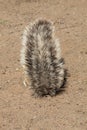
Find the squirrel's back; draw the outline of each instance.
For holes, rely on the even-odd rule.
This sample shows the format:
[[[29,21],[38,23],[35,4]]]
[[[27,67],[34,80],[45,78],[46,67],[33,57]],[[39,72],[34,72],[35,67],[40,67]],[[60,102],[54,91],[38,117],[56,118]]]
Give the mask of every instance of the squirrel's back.
[[[21,63],[26,72],[27,76],[29,76],[32,88],[34,89],[35,93],[37,93],[39,96],[48,95],[48,94],[52,96],[56,94],[59,89],[60,89],[63,84],[64,80],[64,73],[63,60],[61,57],[60,50],[60,46],[59,42],[54,36],[54,29],[52,23],[46,20],[37,20],[37,21],[26,28],[24,32],[23,37],[22,45],[23,45],[21,53]]]

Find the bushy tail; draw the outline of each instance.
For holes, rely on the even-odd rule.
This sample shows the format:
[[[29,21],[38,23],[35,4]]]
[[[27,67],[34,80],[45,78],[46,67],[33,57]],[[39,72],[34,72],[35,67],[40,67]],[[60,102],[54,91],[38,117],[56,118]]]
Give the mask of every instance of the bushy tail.
[[[42,95],[46,94],[55,95],[57,90],[61,87],[63,83],[64,77],[63,61],[60,55],[60,50],[59,41],[54,38],[54,31],[52,23],[48,21],[44,20],[37,20],[36,22],[29,26],[28,26],[24,32],[23,37],[23,43],[22,41],[23,46],[21,54],[21,62],[26,71],[29,76],[31,80],[32,87],[35,91],[37,93],[42,96]]]

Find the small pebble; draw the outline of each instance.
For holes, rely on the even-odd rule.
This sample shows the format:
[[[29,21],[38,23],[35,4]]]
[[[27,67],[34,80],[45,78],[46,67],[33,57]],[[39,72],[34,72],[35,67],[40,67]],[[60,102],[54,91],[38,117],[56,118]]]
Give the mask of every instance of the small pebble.
[[[16,68],[16,72],[17,71],[20,69]]]

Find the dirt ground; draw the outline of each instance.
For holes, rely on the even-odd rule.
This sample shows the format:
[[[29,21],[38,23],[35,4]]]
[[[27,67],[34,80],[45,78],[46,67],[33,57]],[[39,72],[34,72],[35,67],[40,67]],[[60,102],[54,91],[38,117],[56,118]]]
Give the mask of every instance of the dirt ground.
[[[0,0],[0,130],[87,130],[87,0],[12,0]],[[49,19],[53,21],[56,29],[56,35],[60,40],[62,52],[62,56],[64,57],[66,63],[66,67],[70,73],[70,77],[68,77],[68,82],[66,86],[66,90],[55,97],[51,97],[37,98],[32,97],[29,88],[25,87],[22,82],[23,78],[20,62],[21,37],[23,31],[26,25],[35,20],[37,18],[45,18]]]

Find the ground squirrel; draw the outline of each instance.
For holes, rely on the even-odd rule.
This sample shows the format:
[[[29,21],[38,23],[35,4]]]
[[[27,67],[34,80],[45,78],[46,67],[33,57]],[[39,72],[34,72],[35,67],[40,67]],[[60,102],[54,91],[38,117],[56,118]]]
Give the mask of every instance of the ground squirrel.
[[[31,86],[31,87],[38,96],[50,95],[52,96],[56,95],[59,90],[60,90],[64,83],[65,77],[64,61],[62,57],[61,59],[61,51],[60,47],[59,40],[54,37],[54,28],[53,23],[47,20],[40,19],[38,20],[37,20],[33,23],[26,27],[26,28],[23,34],[22,44],[21,57],[21,63],[24,69],[25,74]]]

